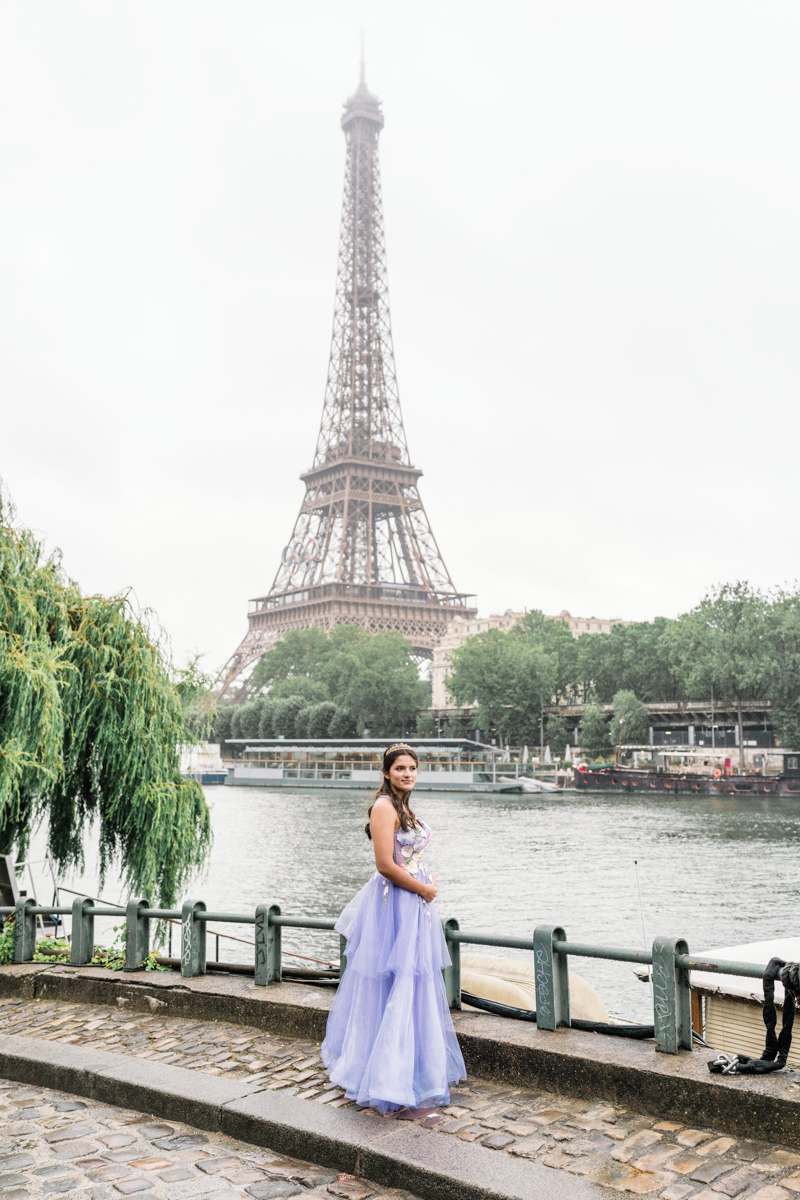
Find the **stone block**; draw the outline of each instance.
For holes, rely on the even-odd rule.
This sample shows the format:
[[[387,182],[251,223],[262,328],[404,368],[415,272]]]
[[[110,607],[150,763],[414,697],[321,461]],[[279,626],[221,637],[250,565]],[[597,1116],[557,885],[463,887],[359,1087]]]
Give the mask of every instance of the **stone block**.
[[[61,1142],[95,1135],[96,1131],[93,1126],[84,1124],[77,1124],[44,1134],[44,1139],[47,1143],[52,1145]]]
[[[739,1169],[713,1182],[711,1190],[724,1196],[735,1197],[762,1179],[757,1172],[749,1168],[739,1168]]]
[[[670,1160],[670,1170],[675,1171],[681,1174],[689,1174],[703,1164],[704,1160],[692,1151],[684,1151]]]
[[[481,1145],[494,1150],[502,1150],[514,1143],[515,1139],[511,1135],[502,1133],[494,1133],[481,1139]]]
[[[734,1168],[734,1164],[730,1162],[712,1161],[705,1163],[690,1174],[690,1178],[696,1182],[708,1183],[709,1184],[723,1175],[731,1172]]]
[[[65,1160],[70,1160],[86,1156],[92,1154],[95,1150],[95,1146],[89,1142],[81,1141],[75,1142],[67,1142],[51,1147],[53,1153],[58,1157]]]
[[[147,1139],[163,1138],[173,1136],[175,1132],[173,1127],[164,1123],[152,1122],[143,1124],[138,1127],[140,1136]]]
[[[699,1146],[697,1151],[698,1155],[705,1157],[718,1157],[726,1153],[735,1146],[735,1139],[728,1137],[719,1137]],[[800,1162],[800,1156],[797,1161]]]
[[[530,1123],[539,1126],[548,1126],[566,1117],[568,1114],[563,1111],[551,1109],[546,1109],[531,1115],[527,1118]]]
[[[11,1154],[0,1157],[0,1172],[23,1169],[34,1164],[35,1160],[32,1156],[26,1153],[18,1153],[16,1154]]]
[[[517,1156],[529,1158],[533,1158],[542,1148],[548,1144],[547,1140],[544,1136],[538,1135],[534,1135],[522,1139],[509,1148],[510,1153]]]
[[[256,1200],[276,1200],[280,1198],[298,1195],[304,1190],[292,1181],[280,1180],[269,1180],[256,1183],[245,1188],[245,1192]]]
[[[769,1168],[776,1167],[784,1169],[790,1169],[800,1167],[800,1154],[781,1149],[773,1151],[759,1160],[759,1166],[764,1166]]]
[[[711,1132],[694,1129],[685,1129],[683,1132],[677,1135],[676,1140],[680,1145],[691,1148],[697,1147],[704,1142],[710,1140],[713,1136]]]
[[[226,1156],[228,1157],[212,1158],[198,1163],[198,1169],[207,1174],[213,1175],[225,1170],[240,1166],[242,1161],[235,1156]]]
[[[673,1145],[665,1145],[651,1151],[640,1157],[633,1160],[633,1164],[637,1169],[649,1171],[661,1169],[668,1165],[669,1160],[677,1155],[681,1152],[679,1148]]]
[[[642,1151],[658,1142],[662,1139],[662,1135],[646,1129],[638,1132],[627,1138],[612,1151],[612,1158],[620,1162],[628,1162],[639,1155]]]

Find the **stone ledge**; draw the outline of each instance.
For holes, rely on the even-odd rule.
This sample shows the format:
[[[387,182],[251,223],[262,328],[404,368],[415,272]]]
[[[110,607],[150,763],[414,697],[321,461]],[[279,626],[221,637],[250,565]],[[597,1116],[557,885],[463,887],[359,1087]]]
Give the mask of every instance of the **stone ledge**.
[[[0,967],[0,997],[58,1000],[70,1003],[105,1004],[141,1012],[168,1012],[172,1016],[204,1020],[221,1020],[249,1025],[269,1032],[321,1041],[324,1037],[328,1011],[334,994],[333,990],[289,983],[273,984],[269,988],[257,987],[251,978],[238,975],[211,974],[186,980],[174,971],[115,972],[102,968],[33,963]]]
[[[179,1119],[211,1132],[217,1132],[353,1174],[364,1175],[385,1186],[411,1189],[426,1200],[561,1200],[567,1187],[570,1200],[601,1200],[607,1193],[603,1188],[583,1178],[571,1176],[568,1183],[558,1173],[536,1162],[514,1159],[471,1144],[395,1124],[376,1115],[355,1110],[336,1110],[270,1091],[248,1096],[254,1085],[246,1081],[230,1081],[201,1076],[190,1070],[63,1044],[46,1043],[9,1035],[0,1038],[0,1075],[19,1082],[56,1089],[131,1108],[166,1119]]]
[[[683,1052],[675,1056],[656,1054],[652,1042],[638,1042],[562,1029],[554,1033],[540,1030],[534,1025],[465,1009],[453,1018],[469,1074],[529,1088],[540,1088],[589,1099],[606,1099],[660,1117],[713,1128],[722,1132],[800,1147],[800,1092],[794,1071],[758,1077],[711,1076],[706,1065],[713,1051]],[[0,995],[119,1006],[128,1010],[238,1023],[275,1033],[321,1041],[334,992],[288,982],[257,989],[251,980],[241,976],[209,975],[187,980],[174,973],[116,973],[102,969],[30,964],[0,968]]]

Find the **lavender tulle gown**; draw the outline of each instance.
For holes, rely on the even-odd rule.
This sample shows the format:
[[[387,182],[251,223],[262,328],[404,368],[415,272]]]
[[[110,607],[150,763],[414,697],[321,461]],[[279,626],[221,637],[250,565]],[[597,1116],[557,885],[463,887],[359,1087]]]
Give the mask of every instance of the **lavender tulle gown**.
[[[449,1085],[467,1077],[447,1003],[442,968],[451,963],[435,903],[425,903],[419,895],[394,885],[376,872],[343,911],[335,927],[347,940],[347,966],[329,1015],[321,1056],[334,1084],[344,1089],[348,1098],[384,1112],[403,1106],[419,1107],[449,1104]],[[416,878],[429,883],[431,878],[421,858],[432,831],[420,820],[415,830],[396,832],[393,858]]]

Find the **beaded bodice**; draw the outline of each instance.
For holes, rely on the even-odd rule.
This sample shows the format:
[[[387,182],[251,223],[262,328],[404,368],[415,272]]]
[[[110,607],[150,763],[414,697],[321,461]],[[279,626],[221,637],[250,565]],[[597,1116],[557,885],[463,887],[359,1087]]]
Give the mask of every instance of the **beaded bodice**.
[[[423,853],[431,838],[431,829],[417,818],[417,825],[408,831],[398,830],[395,835],[394,852],[394,860],[397,864],[405,867],[411,875],[416,876],[423,864]]]

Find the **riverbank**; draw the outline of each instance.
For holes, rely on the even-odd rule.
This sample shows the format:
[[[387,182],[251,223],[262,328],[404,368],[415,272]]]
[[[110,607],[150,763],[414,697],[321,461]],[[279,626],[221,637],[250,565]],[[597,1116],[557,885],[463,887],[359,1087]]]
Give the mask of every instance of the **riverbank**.
[[[496,1017],[465,1008],[452,1014],[469,1076],[531,1091],[545,1090],[580,1099],[621,1104],[653,1118],[705,1125],[734,1137],[758,1136],[760,1140],[800,1147],[800,1092],[795,1071],[751,1078],[709,1075],[706,1064],[713,1051],[682,1052],[675,1056],[656,1053],[653,1042],[595,1035],[562,1028],[552,1034],[526,1022]],[[230,1022],[275,1037],[290,1037],[319,1045],[323,1037],[333,993],[319,988],[281,982],[262,989],[240,976],[208,975],[186,979],[173,972],[113,972],[98,968],[30,964],[0,968],[0,998],[27,1005],[36,1031],[48,1022],[34,1015],[42,1004],[93,1005],[132,1014],[144,1014],[158,1025],[163,1021]],[[225,1067],[247,1071],[249,1063]],[[101,1045],[100,1035],[88,1042]],[[268,1062],[261,1067],[268,1078]]]
[[[623,1079],[614,1041],[566,1031],[544,1035],[529,1027],[510,1030],[504,1079],[477,1074],[468,1060],[469,1081],[453,1090],[449,1109],[382,1116],[354,1107],[328,1081],[320,1060],[318,1039],[280,1034],[286,1013],[303,1009],[303,1021],[322,1021],[330,997],[313,989],[276,984],[251,1012],[273,1031],[245,1023],[188,1016],[192,1002],[248,1005],[241,982],[227,977],[185,981],[183,985],[139,975],[116,979],[116,1005],[33,998],[46,982],[35,966],[0,976],[29,995],[0,1001],[0,1075],[28,1085],[70,1091],[95,1103],[122,1105],[164,1120],[186,1122],[210,1135],[210,1154],[231,1153],[222,1136],[376,1181],[371,1186],[327,1185],[329,1195],[367,1200],[378,1185],[434,1200],[599,1200],[610,1190],[680,1200],[691,1195],[716,1200],[720,1194],[755,1200],[788,1200],[800,1190],[800,1134],[795,1123],[793,1137],[775,1140],[779,1125],[765,1125],[765,1102],[787,1113],[797,1111],[795,1075],[729,1080],[707,1075],[704,1052],[665,1058],[649,1047],[635,1046],[633,1056],[655,1060],[650,1110],[593,1093],[587,1062],[603,1072],[609,1086]],[[554,1063],[573,1061],[572,1072],[560,1070],[553,1087],[520,1082],[537,1042]],[[455,1015],[462,1047],[494,1039],[499,1019],[464,1012]],[[131,1165],[174,1149],[160,1144],[147,1155],[119,1143],[94,1155]],[[267,1189],[266,1182],[245,1185],[253,1200],[293,1193]],[[46,968],[50,988],[66,986],[70,976],[58,968]],[[181,1200],[213,1190],[176,1188],[164,1200]],[[700,1086],[716,1099],[716,1113],[695,1103]],[[94,972],[108,999],[113,993],[109,972]],[[52,1143],[69,1154],[69,1133]],[[187,1015],[175,1016],[170,993]],[[683,1107],[677,1113],[674,1098],[683,1091]],[[153,1162],[136,1168],[142,1177]],[[248,1163],[268,1172],[269,1163]],[[739,1130],[730,1129],[736,1111]]]

